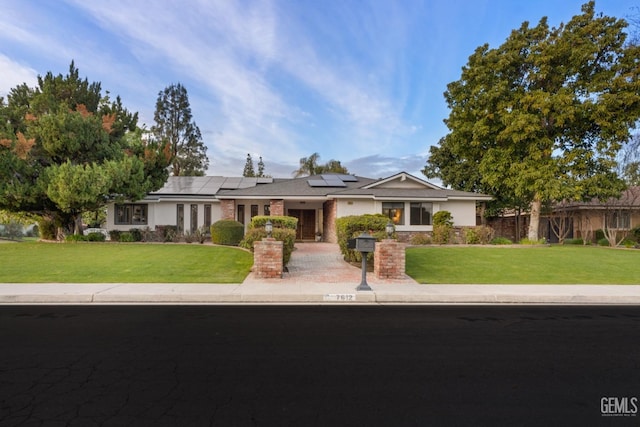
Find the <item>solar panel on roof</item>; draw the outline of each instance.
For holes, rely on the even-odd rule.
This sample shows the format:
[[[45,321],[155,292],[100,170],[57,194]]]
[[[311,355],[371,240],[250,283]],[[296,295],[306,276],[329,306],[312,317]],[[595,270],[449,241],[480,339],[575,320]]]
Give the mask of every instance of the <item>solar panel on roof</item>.
[[[358,178],[353,175],[336,175],[344,182],[358,182]]]
[[[324,180],[307,180],[309,186],[314,187],[327,187],[327,182]]]

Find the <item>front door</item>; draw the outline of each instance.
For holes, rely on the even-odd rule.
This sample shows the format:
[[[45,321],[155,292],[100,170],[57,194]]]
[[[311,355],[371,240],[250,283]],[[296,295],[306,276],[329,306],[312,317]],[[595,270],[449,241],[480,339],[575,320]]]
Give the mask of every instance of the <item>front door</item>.
[[[296,240],[315,240],[316,210],[304,209],[288,209],[288,215],[294,217],[298,218],[298,223],[296,233]]]

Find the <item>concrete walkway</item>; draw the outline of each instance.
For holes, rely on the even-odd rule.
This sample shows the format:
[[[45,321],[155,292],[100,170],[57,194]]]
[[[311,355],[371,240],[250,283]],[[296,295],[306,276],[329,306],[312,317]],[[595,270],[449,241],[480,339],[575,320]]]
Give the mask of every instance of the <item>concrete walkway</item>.
[[[173,304],[206,303],[220,304],[237,303],[275,303],[342,304],[346,303],[411,304],[456,304],[461,303],[480,304],[495,303],[514,304],[518,303],[537,304],[640,304],[640,285],[439,285],[419,284],[409,277],[402,280],[378,280],[372,272],[367,275],[367,281],[373,291],[359,292],[355,290],[361,280],[361,270],[343,261],[337,245],[325,243],[297,243],[286,273],[282,279],[259,280],[251,273],[242,284],[142,284],[120,283],[94,284],[21,284],[0,283],[0,304],[67,303],[105,303],[136,304],[147,303],[156,304],[169,303]]]

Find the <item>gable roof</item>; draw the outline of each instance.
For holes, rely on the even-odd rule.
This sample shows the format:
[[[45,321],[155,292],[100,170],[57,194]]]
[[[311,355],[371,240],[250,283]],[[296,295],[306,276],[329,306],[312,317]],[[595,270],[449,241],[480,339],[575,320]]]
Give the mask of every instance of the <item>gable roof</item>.
[[[429,189],[442,190],[442,188],[414,176],[405,172],[401,172],[386,178],[380,179],[362,188],[369,189],[379,187],[383,187],[393,183],[395,181],[402,183],[407,181],[414,184],[419,187],[424,187]]]

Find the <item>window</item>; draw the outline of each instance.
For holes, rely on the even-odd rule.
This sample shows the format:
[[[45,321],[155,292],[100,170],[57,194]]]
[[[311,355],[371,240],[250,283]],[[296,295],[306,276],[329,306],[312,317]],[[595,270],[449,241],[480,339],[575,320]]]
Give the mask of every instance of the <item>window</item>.
[[[204,204],[204,226],[208,229],[211,225],[211,206],[210,204],[206,204],[205,206]]]
[[[404,225],[404,202],[382,202],[382,211],[383,215],[388,216],[391,221],[396,225]]]
[[[115,206],[115,224],[122,225],[147,225],[147,204],[119,204]]]
[[[259,211],[259,206],[257,205],[251,205],[251,218],[258,215]]]
[[[607,224],[608,229],[630,229],[630,211],[617,210],[607,214],[608,219]]]
[[[420,202],[411,202],[410,205],[410,225],[432,225],[432,203]]]
[[[184,205],[182,204],[178,204],[177,207],[177,219],[176,223],[179,234],[184,232]]]
[[[190,229],[191,233],[195,233],[197,231],[198,225],[198,205],[196,204],[191,204],[190,209]]]
[[[264,215],[266,216],[270,216],[270,205],[264,205]]]
[[[245,224],[245,206],[243,205],[238,205],[237,208],[237,221],[243,224]]]

